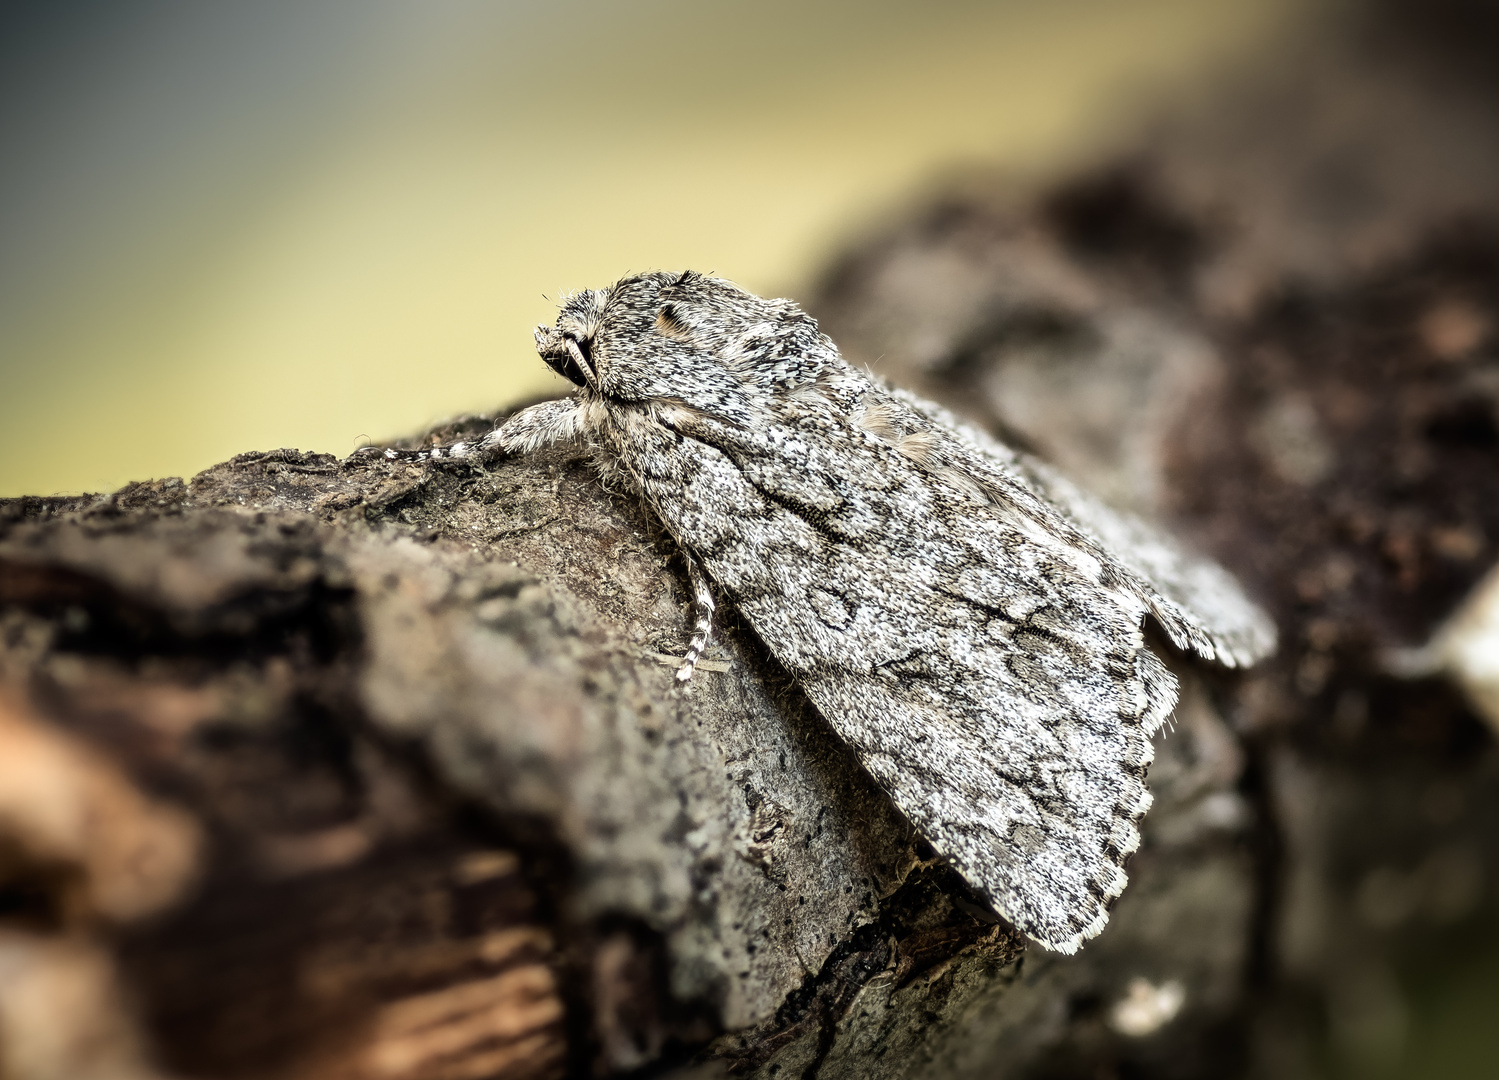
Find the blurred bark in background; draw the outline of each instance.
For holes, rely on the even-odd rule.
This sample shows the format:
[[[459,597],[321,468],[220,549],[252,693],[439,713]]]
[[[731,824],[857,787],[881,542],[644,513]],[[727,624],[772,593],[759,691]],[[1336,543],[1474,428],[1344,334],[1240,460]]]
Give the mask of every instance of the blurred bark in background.
[[[846,354],[1041,453],[1111,500],[1164,520],[1234,570],[1277,617],[1283,649],[1259,670],[1233,677],[1177,662],[1184,698],[1151,772],[1157,801],[1111,928],[1073,959],[1028,950],[911,831],[733,616],[689,691],[670,679],[689,622],[680,566],[640,508],[603,492],[573,451],[448,472],[279,451],[100,496],[0,503],[0,1075],[10,1080],[110,1077],[527,1077],[643,1073],[828,1077],[1365,1075],[1397,1069],[1416,1021],[1408,988],[1492,948],[1499,897],[1499,764],[1472,642],[1499,599],[1477,600],[1457,629],[1441,629],[1499,559],[1499,10],[1474,2],[1389,3],[1360,6],[1266,72],[1178,109],[1128,156],[1027,196],[979,175],[842,257],[808,305]],[[478,417],[429,435],[444,440],[488,426]]]

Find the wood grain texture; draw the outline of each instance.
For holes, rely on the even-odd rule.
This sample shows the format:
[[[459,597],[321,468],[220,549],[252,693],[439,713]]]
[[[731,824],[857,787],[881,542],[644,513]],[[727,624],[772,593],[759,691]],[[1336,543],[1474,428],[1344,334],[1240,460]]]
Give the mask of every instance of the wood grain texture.
[[[1183,665],[1175,728],[1156,737],[1152,810],[1111,928],[1074,959],[1027,953],[917,838],[749,635],[731,622],[686,697],[672,690],[672,663],[692,630],[685,576],[637,506],[601,491],[586,462],[557,451],[479,471],[352,465],[293,451],[247,454],[193,478],[136,484],[113,494],[0,503],[0,675],[34,749],[6,742],[15,757],[74,776],[75,807],[107,807],[110,827],[47,831],[29,796],[18,815],[0,791],[0,1071],[11,1077],[583,1076],[633,1071],[833,1078],[1286,1075],[1338,1060],[1357,1073],[1400,1052],[1381,1018],[1412,1016],[1406,974],[1460,963],[1492,933],[1499,877],[1499,763],[1492,738],[1451,686],[1398,680],[1379,667],[1384,646],[1417,644],[1499,557],[1494,389],[1499,163],[1489,15],[1459,1],[1373,4],[1355,25],[1140,142],[1129,157],[1028,196],[981,176],[851,251],[806,305],[849,355],[1058,463],[1079,480],[1196,538],[1272,606],[1286,647],[1262,676],[1220,679]],[[98,891],[95,876],[144,841],[181,855],[179,877],[136,874],[135,892]],[[1150,1032],[1120,1030],[1117,1006],[1179,985],[1181,1010]],[[431,432],[431,443],[484,433],[489,416]],[[162,841],[158,821],[187,822],[198,847]]]

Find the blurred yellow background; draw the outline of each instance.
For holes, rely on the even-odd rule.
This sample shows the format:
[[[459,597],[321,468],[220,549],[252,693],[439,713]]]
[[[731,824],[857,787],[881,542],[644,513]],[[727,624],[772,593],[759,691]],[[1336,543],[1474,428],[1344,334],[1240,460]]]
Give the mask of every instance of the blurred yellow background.
[[[256,4],[55,1],[9,7],[0,41],[0,495],[111,489],[130,479],[190,473],[243,450],[289,446],[337,453],[557,386],[530,348],[530,326],[550,319],[558,291],[604,284],[630,270],[691,267],[728,276],[757,291],[796,294],[840,240],[871,226],[949,168],[983,162],[1035,177],[1121,145],[1164,98],[1195,94],[1213,74],[1262,52],[1310,8],[1293,0],[1034,0],[911,3],[538,0],[262,0]]]
[[[755,0],[28,0],[0,5],[0,496],[112,489],[131,479],[188,474],[242,451],[287,446],[337,453],[565,385],[534,357],[530,327],[551,319],[559,291],[605,284],[631,270],[690,267],[730,277],[758,292],[797,295],[842,242],[874,227],[957,169],[983,164],[1032,181],[1127,146],[1159,110],[1201,94],[1228,71],[1256,63],[1338,0]],[[1481,1075],[1492,1023],[1495,947],[1485,943],[1461,972],[1424,975],[1414,982],[1408,1076]]]

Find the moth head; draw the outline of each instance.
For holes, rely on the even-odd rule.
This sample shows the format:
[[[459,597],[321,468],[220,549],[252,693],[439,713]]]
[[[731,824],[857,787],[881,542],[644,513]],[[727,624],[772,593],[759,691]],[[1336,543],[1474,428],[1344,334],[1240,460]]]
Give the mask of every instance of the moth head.
[[[581,387],[617,404],[667,398],[718,406],[730,398],[772,391],[766,372],[787,365],[825,362],[818,344],[826,343],[824,352],[837,356],[810,319],[792,301],[762,299],[727,281],[688,271],[683,273],[654,272],[625,278],[609,288],[573,294],[564,300],[555,326],[536,328],[537,349],[548,366]]]
[[[608,297],[608,290],[587,290],[564,297],[557,321],[554,326],[538,325],[534,332],[538,354],[550,368],[578,386],[596,390],[600,388],[599,366],[594,354],[594,342],[599,330]]]

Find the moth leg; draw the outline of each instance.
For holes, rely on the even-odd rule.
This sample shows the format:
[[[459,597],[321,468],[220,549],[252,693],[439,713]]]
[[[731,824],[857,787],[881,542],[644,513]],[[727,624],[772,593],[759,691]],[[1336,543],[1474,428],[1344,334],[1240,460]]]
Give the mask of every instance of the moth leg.
[[[528,453],[549,445],[578,437],[584,430],[584,414],[575,399],[567,398],[543,403],[520,411],[479,438],[416,450],[367,447],[357,453],[398,461],[487,460],[505,453]]]
[[[681,684],[689,681],[711,638],[713,617],[715,608],[710,582],[698,563],[691,555],[684,553],[690,580],[693,590],[697,621],[694,635],[675,677]]]
[[[480,460],[494,456],[498,442],[498,428],[477,439],[460,441],[450,444],[417,449],[406,449],[367,447],[360,449],[359,454],[382,457],[387,460],[402,461]]]

